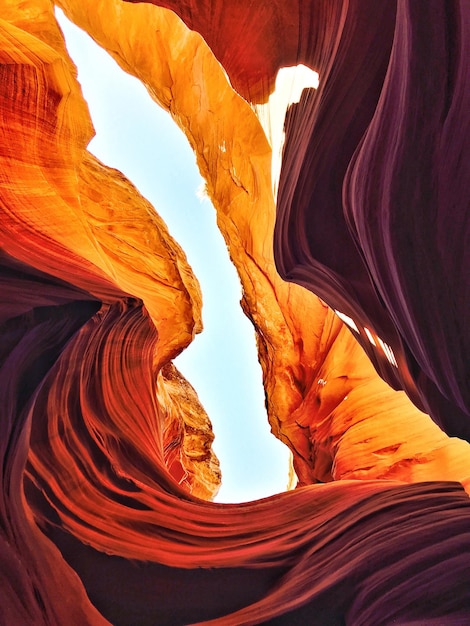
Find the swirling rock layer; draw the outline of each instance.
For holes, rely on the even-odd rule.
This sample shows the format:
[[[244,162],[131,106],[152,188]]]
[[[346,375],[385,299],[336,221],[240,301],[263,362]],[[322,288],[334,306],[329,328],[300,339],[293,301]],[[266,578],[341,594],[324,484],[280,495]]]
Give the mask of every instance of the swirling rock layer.
[[[170,362],[202,328],[200,290],[183,254],[152,207],[118,171],[108,169],[85,150],[93,129],[49,1],[0,0],[1,133],[0,159],[1,259],[1,459],[0,558],[2,562],[0,621],[6,624],[183,624],[212,621],[223,624],[309,624],[464,623],[469,622],[470,502],[460,483],[470,487],[468,442],[446,435],[411,399],[451,435],[468,435],[465,319],[468,270],[465,242],[467,225],[462,188],[465,179],[466,5],[361,2],[271,3],[270,8],[241,3],[157,3],[176,10],[196,34],[167,8],[109,0],[60,3],[69,16],[146,85],[154,99],[169,110],[192,144],[244,290],[242,306],[255,326],[271,430],[292,449],[300,488],[262,501],[231,506],[209,503],[221,480],[210,423],[193,389]],[[321,85],[289,109],[277,215],[271,190],[271,149],[254,111],[246,101],[266,102],[279,66],[302,62],[319,71]],[[283,281],[275,269],[273,242],[277,265],[283,275],[310,289]],[[325,303],[340,311],[353,333]]]

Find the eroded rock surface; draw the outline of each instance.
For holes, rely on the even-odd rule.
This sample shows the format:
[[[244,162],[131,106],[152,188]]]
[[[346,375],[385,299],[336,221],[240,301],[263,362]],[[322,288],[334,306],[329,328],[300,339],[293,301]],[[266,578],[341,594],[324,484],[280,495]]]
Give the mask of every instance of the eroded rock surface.
[[[238,3],[165,3],[201,34],[192,31],[168,8],[110,0],[100,2],[60,0],[65,13],[143,82],[157,102],[169,110],[191,143],[244,291],[242,305],[256,330],[271,430],[292,449],[300,488],[262,501],[231,506],[209,503],[221,480],[209,420],[194,391],[170,362],[202,328],[200,288],[182,252],[153,208],[119,172],[107,168],[85,150],[94,131],[49,1],[0,0],[1,144],[0,161],[2,324],[0,387],[3,391],[1,536],[3,620],[6,624],[184,624],[217,619],[222,624],[286,623],[347,624],[468,621],[470,560],[468,495],[455,480],[470,488],[469,443],[447,435],[409,400],[409,396],[452,434],[466,435],[463,316],[468,265],[463,244],[467,226],[462,201],[465,83],[465,5],[431,3],[437,14],[413,4],[342,2],[299,3],[292,12],[280,0],[261,10]],[[319,70],[321,84],[289,109],[277,214],[271,190],[271,147],[250,104],[267,101],[278,67],[298,61]],[[443,89],[442,74],[449,77],[438,108],[429,110],[426,94]],[[422,33],[433,24],[431,42],[440,53],[435,65]],[[282,275],[309,288],[286,282],[276,272],[272,241]],[[356,328],[352,333],[325,301]],[[426,147],[428,159],[419,159],[418,146]]]
[[[464,320],[468,319],[468,196],[466,188],[469,138],[468,6],[465,1],[450,4],[435,0],[422,7],[411,1],[379,3],[367,0],[300,1],[292,7],[281,0],[249,10],[244,3],[152,0],[153,4],[175,10],[189,26],[202,34],[224,66],[237,90],[250,102],[265,102],[273,89],[277,69],[301,62],[320,73],[320,85],[316,93],[309,93],[288,112],[282,177],[279,190],[275,238],[276,262],[281,275],[312,290],[334,308],[351,318],[358,329],[358,338],[385,380],[396,388],[401,388],[449,434],[470,439],[470,388],[468,384],[468,338]],[[385,350],[370,343],[365,328],[377,334],[386,346]],[[388,349],[399,367],[390,364]]]

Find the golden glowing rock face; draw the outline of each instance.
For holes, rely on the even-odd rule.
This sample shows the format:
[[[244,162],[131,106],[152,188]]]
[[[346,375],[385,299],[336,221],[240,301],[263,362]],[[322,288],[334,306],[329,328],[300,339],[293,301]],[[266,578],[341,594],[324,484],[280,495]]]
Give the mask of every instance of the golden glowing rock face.
[[[274,434],[287,444],[294,453],[294,467],[301,484],[345,478],[392,478],[410,481],[430,479],[444,478],[463,480],[469,478],[470,469],[465,460],[468,448],[465,442],[451,441],[402,394],[394,393],[378,376],[351,333],[318,298],[304,289],[281,280],[275,269],[272,246],[275,212],[271,188],[271,151],[255,112],[230,88],[224,73],[199,34],[189,30],[172,12],[143,4],[131,5],[116,0],[101,3],[96,11],[90,3],[60,2],[68,16],[114,56],[120,65],[143,81],[152,96],[169,111],[185,133],[194,149],[211,198],[217,211],[218,222],[243,285],[243,308],[255,326],[266,392],[269,418]],[[122,23],[135,25],[130,33],[119,28]],[[385,418],[391,427],[382,428]]]
[[[106,301],[114,301],[122,292],[142,300],[158,331],[158,348],[153,355],[157,384],[165,391],[166,379],[160,375],[160,367],[184,348],[201,328],[200,312],[201,298],[198,284],[180,248],[169,235],[167,228],[151,206],[119,172],[106,167],[85,150],[93,132],[89,115],[49,4],[38,5],[15,13],[10,5],[12,23],[2,23],[3,97],[2,204],[2,247],[9,255],[87,290]],[[215,457],[208,453],[201,494],[208,498],[218,488],[219,474]],[[197,474],[192,459],[179,444],[177,448],[182,466],[187,466],[195,492],[199,493]],[[203,410],[196,402],[202,420],[198,432],[202,437],[201,446],[208,447],[213,437],[209,421],[203,416]],[[14,26],[14,21],[39,32],[40,39]],[[183,428],[184,419],[173,411],[173,419]],[[166,445],[174,448],[176,442],[169,439]],[[36,17],[24,20],[24,14]]]
[[[66,14],[145,84],[153,98],[170,112],[191,143],[243,288],[242,307],[255,326],[271,429],[292,451],[299,489],[259,502],[230,506],[208,503],[220,484],[219,464],[211,449],[211,424],[193,389],[171,362],[201,328],[201,293],[184,254],[152,207],[120,173],[105,166],[85,150],[94,131],[49,1],[0,0],[1,143],[0,150],[1,274],[4,301],[1,307],[0,389],[4,404],[1,422],[0,582],[5,624],[174,624],[213,620],[225,624],[255,624],[285,615],[286,623],[387,623],[452,617],[469,620],[469,498],[455,480],[470,488],[469,443],[447,436],[401,392],[394,391],[381,379],[353,334],[320,298],[298,285],[282,281],[276,270],[273,252],[275,206],[271,188],[271,149],[254,109],[231,88],[224,71],[200,35],[188,29],[173,12],[147,4],[127,4],[117,0],[59,2]],[[389,367],[402,366],[385,347]],[[272,83],[261,80],[250,88],[263,90]],[[369,329],[369,340],[384,347]]]

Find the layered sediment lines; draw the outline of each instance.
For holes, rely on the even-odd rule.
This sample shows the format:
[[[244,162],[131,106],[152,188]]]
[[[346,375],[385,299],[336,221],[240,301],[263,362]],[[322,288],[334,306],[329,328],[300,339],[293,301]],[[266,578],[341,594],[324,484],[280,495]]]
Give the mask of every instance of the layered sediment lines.
[[[470,389],[468,383],[468,333],[464,330],[468,314],[468,195],[466,191],[469,137],[468,7],[465,1],[450,4],[437,0],[426,4],[343,0],[295,3],[293,7],[281,0],[254,8],[249,3],[152,0],[154,4],[172,9],[205,38],[224,67],[237,90],[250,102],[267,102],[278,68],[302,62],[320,74],[319,90],[305,93],[303,99],[289,110],[282,173],[279,190],[275,239],[276,262],[281,275],[312,290],[331,306],[354,320],[357,336],[384,379],[396,388],[401,388],[449,434],[470,439]],[[376,333],[386,345],[385,351],[370,344],[365,328]],[[399,367],[387,360],[388,348]]]
[[[467,435],[464,321],[467,283],[463,199],[465,120],[465,5],[434,2],[429,10],[414,4],[334,2],[300,3],[292,10],[279,1],[259,10],[243,3],[168,3],[198,35],[167,8],[109,0],[59,3],[68,15],[144,83],[155,100],[170,111],[192,145],[243,288],[242,307],[255,326],[271,430],[291,448],[299,489],[256,502],[230,506],[210,503],[221,479],[210,422],[194,391],[171,362],[201,329],[201,291],[184,255],[153,208],[120,173],[103,165],[85,149],[94,131],[49,1],[0,0],[1,144],[0,150],[1,282],[4,297],[0,306],[2,414],[0,540],[2,602],[0,618],[4,624],[183,624],[212,621],[222,624],[281,624],[464,623],[469,620],[470,502],[460,483],[470,488],[469,443],[444,433],[416,404],[452,435]],[[301,61],[320,72],[319,91],[310,90],[289,110],[277,213],[271,190],[271,148],[251,104],[266,102],[279,67]],[[429,94],[436,89],[438,107],[428,108]],[[423,34],[432,24],[430,44]]]

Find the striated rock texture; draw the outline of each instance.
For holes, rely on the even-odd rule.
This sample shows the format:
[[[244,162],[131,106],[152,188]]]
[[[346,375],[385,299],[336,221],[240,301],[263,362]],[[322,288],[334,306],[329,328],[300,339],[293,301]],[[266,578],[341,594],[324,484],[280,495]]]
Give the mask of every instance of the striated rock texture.
[[[403,397],[392,392],[376,375],[357,343],[336,316],[317,297],[281,280],[275,269],[272,247],[275,214],[270,181],[270,147],[252,109],[229,86],[223,71],[199,36],[185,28],[172,12],[141,4],[133,6],[116,1],[101,2],[98,8],[87,2],[60,4],[69,17],[93,36],[126,70],[131,71],[146,84],[152,96],[171,112],[186,134],[197,155],[199,166],[207,181],[207,190],[215,205],[219,224],[244,287],[243,307],[257,329],[260,358],[264,373],[269,419],[274,433],[293,449],[295,469],[302,485],[351,475],[352,471],[363,477],[384,477],[392,465],[400,467],[405,459],[403,478],[422,476],[423,452],[442,469],[428,478],[442,478],[443,465],[438,459],[441,455],[453,459],[450,465],[459,468],[456,473],[446,474],[447,478],[467,479],[470,473],[466,461],[468,446],[456,440],[450,441]],[[337,450],[342,447],[342,437],[346,429],[362,449],[369,447],[370,452],[388,450],[384,464],[374,456],[343,468],[332,467]],[[380,432],[383,441],[363,442],[367,438],[361,429],[347,428],[367,416],[368,420],[376,421],[370,433]],[[396,420],[396,426],[383,432],[381,415]],[[122,23],[137,25],[132,36],[120,27]],[[353,400],[357,397],[377,399],[364,402],[356,409]],[[340,409],[343,417],[332,422],[330,415]],[[461,452],[444,452],[441,447],[457,447]],[[349,390],[360,386],[363,392],[350,395]],[[342,458],[350,458],[352,447]],[[142,38],[145,42],[146,55],[142,51]],[[428,436],[431,444],[423,444]],[[389,363],[382,352],[382,361]]]
[[[464,327],[469,316],[468,195],[466,187],[469,164],[469,6],[465,0],[450,3],[438,0],[425,3],[363,0],[299,1],[292,6],[281,0],[252,7],[250,2],[151,1],[176,11],[188,25],[202,34],[226,69],[235,88],[251,102],[266,102],[279,68],[301,62],[320,73],[319,91],[305,93],[303,99],[289,110],[274,243],[279,274],[312,290],[330,305],[355,321],[357,337],[385,380],[395,388],[401,388],[449,434],[470,439],[470,389],[468,371],[469,336]],[[381,348],[371,345],[364,328],[375,332],[392,352],[399,368],[390,365]]]
[[[85,150],[93,130],[49,0],[0,0],[1,141],[0,150],[1,269],[0,340],[1,435],[0,624],[184,624],[202,622],[226,624],[308,624],[467,623],[470,619],[470,500],[459,482],[470,490],[469,443],[447,435],[409,400],[409,396],[451,435],[467,435],[464,319],[468,277],[463,201],[465,117],[466,5],[457,3],[329,2],[270,3],[164,2],[204,36],[190,30],[167,8],[109,0],[62,0],[60,7],[146,85],[155,100],[170,111],[192,144],[244,290],[242,305],[255,326],[272,431],[292,449],[300,488],[262,501],[237,505],[211,504],[220,480],[210,423],[193,389],[170,362],[202,328],[200,290],[183,254],[152,207],[119,172],[107,168]],[[320,71],[319,91],[310,90],[289,110],[277,216],[271,189],[271,150],[251,103],[267,102],[279,66],[302,62]],[[310,289],[283,281],[275,269],[273,244],[280,273]],[[352,333],[325,302],[356,328]]]

